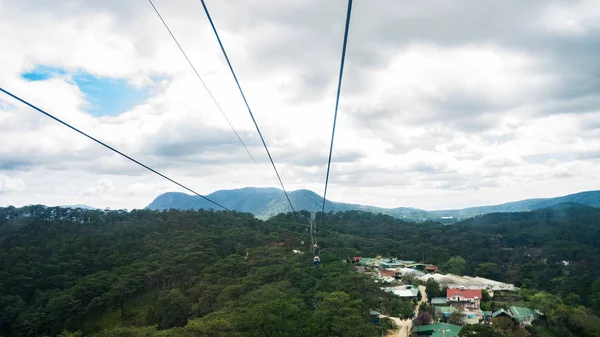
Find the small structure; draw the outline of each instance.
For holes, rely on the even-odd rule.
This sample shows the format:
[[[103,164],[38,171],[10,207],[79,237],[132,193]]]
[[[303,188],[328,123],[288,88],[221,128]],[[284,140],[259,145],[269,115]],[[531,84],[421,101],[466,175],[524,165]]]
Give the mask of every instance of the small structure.
[[[404,263],[397,261],[386,261],[381,263],[380,264],[380,268],[390,269],[391,268],[400,268],[404,267]]]
[[[374,310],[370,310],[370,322],[374,324],[379,324],[380,322],[380,317],[379,319],[380,313]]]
[[[394,270],[379,270],[379,276],[383,277],[386,276],[391,277],[395,277],[396,275],[396,271]]]
[[[535,319],[535,312],[529,308],[523,307],[511,306],[509,309],[512,314],[513,317],[519,324],[524,325],[531,325],[531,324]]]
[[[445,297],[433,297],[431,300],[431,304],[434,306],[446,306],[448,302],[447,298]]]
[[[433,324],[418,326],[414,326],[412,329],[413,336],[420,336],[443,337],[457,337],[462,327],[458,325],[451,324],[445,323],[436,323],[438,324]]]
[[[378,270],[377,276],[376,274],[375,276],[376,278],[382,282],[383,282],[383,285],[390,285],[398,282],[395,276],[395,271],[393,270]]]
[[[421,271],[425,271],[426,269],[426,264],[419,263],[416,263],[412,264],[404,266],[406,268],[413,269]]]
[[[438,269],[438,267],[434,265],[428,264],[427,264],[425,268],[425,272],[426,271],[430,274],[432,274],[437,273]]]
[[[461,309],[479,310],[482,296],[482,293],[480,289],[466,289],[463,287],[458,288],[447,289],[447,300],[451,305]]]

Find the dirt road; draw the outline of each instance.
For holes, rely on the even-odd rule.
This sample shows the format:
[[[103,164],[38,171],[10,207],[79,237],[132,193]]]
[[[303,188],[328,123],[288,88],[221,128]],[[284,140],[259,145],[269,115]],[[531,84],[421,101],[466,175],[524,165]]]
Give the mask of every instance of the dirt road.
[[[381,315],[383,317],[387,317],[394,321],[397,326],[396,330],[392,330],[386,334],[386,337],[408,337],[412,328],[412,319],[408,319],[402,320],[397,317],[392,317]],[[413,318],[418,315],[420,306],[424,303],[427,303],[427,295],[425,291],[425,286],[421,286],[418,287],[421,294],[421,299],[415,308],[415,310]]]
[[[427,295],[425,291],[426,289],[426,287],[422,285],[419,285],[418,288],[421,294],[421,299],[417,305],[415,309],[414,317],[413,318],[417,316],[418,315],[420,306],[424,303],[427,303]]]

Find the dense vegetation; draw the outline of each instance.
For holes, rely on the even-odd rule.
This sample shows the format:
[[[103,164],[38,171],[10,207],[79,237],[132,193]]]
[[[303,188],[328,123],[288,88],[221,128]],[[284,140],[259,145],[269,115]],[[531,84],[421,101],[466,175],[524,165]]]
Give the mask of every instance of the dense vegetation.
[[[66,330],[106,336],[379,336],[386,325],[374,325],[369,322],[369,310],[373,309],[396,316],[410,313],[412,306],[384,293],[369,279],[342,262],[348,256],[386,255],[438,264],[444,271],[482,276],[513,283],[524,288],[513,300],[541,309],[545,315],[530,332],[538,336],[599,336],[600,322],[592,311],[600,312],[600,250],[599,209],[577,205],[559,205],[552,208],[526,213],[490,214],[452,225],[408,223],[383,215],[354,211],[327,214],[319,232],[322,266],[314,269],[310,254],[292,254],[291,249],[304,249],[299,242],[309,240],[305,231],[308,213],[282,214],[264,222],[253,218],[248,214],[205,211],[92,211],[36,206],[0,209],[0,336],[33,336],[56,335]],[[489,305],[495,308],[505,305],[499,299]]]
[[[244,336],[379,336],[381,327],[370,323],[369,309],[396,315],[406,306],[391,294],[383,292],[368,277],[349,271],[350,267],[332,255],[323,254],[324,265],[318,269],[313,267],[311,255],[289,254],[289,245],[298,239],[291,232],[303,232],[306,219],[297,218],[288,226],[280,226],[277,221],[264,222],[251,218],[248,214],[202,211],[174,211],[166,212],[144,211],[94,211],[34,206],[18,209],[0,208],[0,336],[40,336],[80,330],[87,334],[98,333],[102,336],[132,336],[164,335],[162,330],[186,325],[181,328],[169,331],[169,335]]]

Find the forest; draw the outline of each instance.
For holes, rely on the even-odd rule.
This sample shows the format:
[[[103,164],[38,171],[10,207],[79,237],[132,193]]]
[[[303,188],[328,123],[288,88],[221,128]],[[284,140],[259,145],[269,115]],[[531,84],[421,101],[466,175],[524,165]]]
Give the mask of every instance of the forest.
[[[574,204],[561,204],[550,208],[524,213],[500,213],[481,216],[451,225],[406,222],[384,215],[358,211],[326,213],[318,231],[322,265],[318,268],[313,267],[311,254],[294,254],[292,250],[308,251],[300,242],[310,240],[305,230],[310,213],[281,214],[266,221],[255,219],[251,214],[210,211],[106,211],[37,206],[0,208],[0,336],[355,336],[379,336],[390,325],[385,319],[378,324],[370,323],[370,310],[376,310],[386,315],[407,317],[415,306],[383,291],[368,277],[354,271],[354,266],[344,263],[346,257],[383,255],[438,264],[442,272],[482,276],[521,286],[516,299],[541,310],[545,315],[529,332],[535,336],[600,336],[600,273],[597,268],[600,264],[600,209]]]

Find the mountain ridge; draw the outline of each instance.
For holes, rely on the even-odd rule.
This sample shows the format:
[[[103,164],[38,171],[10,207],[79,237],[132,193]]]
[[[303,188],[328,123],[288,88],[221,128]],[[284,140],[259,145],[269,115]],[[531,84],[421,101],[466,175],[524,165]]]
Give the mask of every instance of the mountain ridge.
[[[386,208],[374,206],[337,202],[326,200],[326,211],[335,211],[358,210],[386,214],[398,218],[411,221],[425,221],[429,220],[447,223],[452,223],[483,214],[532,211],[563,203],[575,203],[592,207],[600,208],[600,191],[596,190],[576,193],[553,198],[541,198],[527,199],[494,205],[470,207],[461,209],[438,210],[428,211],[416,208],[399,207],[393,208]],[[252,213],[258,218],[265,219],[280,213],[291,211],[284,194],[282,190],[275,188],[244,187],[239,189],[219,190],[207,195],[206,197],[232,210]],[[152,210],[182,209],[218,209],[219,207],[200,197],[178,192],[166,192],[155,198],[146,208]],[[288,192],[290,199],[296,210],[321,211],[322,197],[312,191],[304,189]]]

